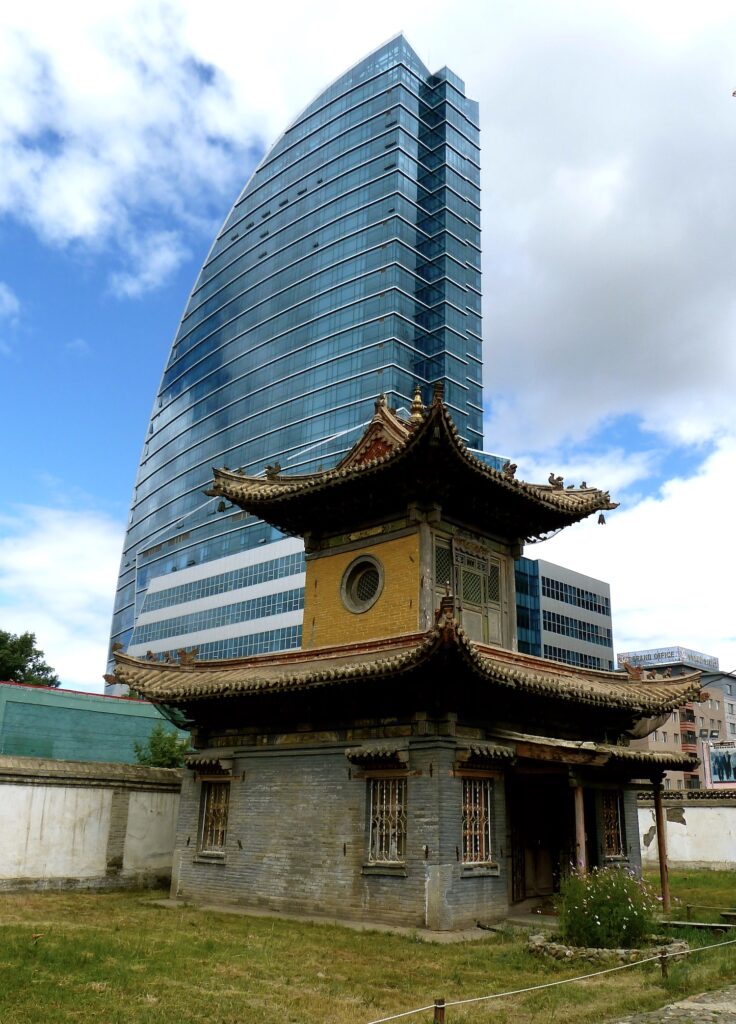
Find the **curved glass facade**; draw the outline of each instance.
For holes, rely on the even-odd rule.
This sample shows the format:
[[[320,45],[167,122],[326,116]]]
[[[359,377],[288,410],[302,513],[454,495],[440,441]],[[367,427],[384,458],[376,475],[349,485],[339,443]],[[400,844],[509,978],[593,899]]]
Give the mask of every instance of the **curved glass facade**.
[[[258,473],[277,460],[285,473],[332,465],[357,439],[380,392],[396,407],[409,406],[417,382],[428,401],[434,383],[440,380],[459,431],[471,448],[482,449],[479,146],[477,104],[465,97],[463,82],[447,69],[431,75],[401,35],[353,67],[312,102],[266,154],[230,212],[199,274],[171,349],[154,407],[136,480],[112,626],[112,639],[135,651],[155,635],[154,652],[200,643],[201,652],[239,650],[237,637],[274,635],[263,644],[298,644],[299,609],[277,615],[228,624],[229,633],[182,629],[182,621],[206,622],[218,601],[214,578],[251,578],[259,565],[299,557],[298,547],[264,524],[203,494],[216,464]],[[251,602],[265,594],[298,590],[303,565],[296,572],[224,592],[220,605],[261,608]],[[179,622],[169,643],[156,615]]]

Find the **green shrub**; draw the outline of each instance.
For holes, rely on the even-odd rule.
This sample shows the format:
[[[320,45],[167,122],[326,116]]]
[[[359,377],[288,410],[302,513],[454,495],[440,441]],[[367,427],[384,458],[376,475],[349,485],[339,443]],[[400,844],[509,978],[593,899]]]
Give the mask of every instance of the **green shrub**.
[[[647,940],[653,933],[658,899],[648,884],[622,867],[595,869],[586,875],[572,874],[561,885],[560,924],[563,939],[571,945],[601,948],[632,948]]]

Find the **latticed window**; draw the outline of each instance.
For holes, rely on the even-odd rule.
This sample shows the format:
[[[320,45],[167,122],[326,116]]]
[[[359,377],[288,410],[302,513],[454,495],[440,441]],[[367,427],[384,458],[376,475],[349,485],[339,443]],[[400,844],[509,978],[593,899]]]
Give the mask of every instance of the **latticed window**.
[[[622,795],[620,791],[612,790],[602,791],[603,832],[604,857],[621,857],[625,855],[625,849],[623,829]]]
[[[202,810],[199,851],[203,853],[224,854],[227,829],[230,786],[230,781],[206,781],[202,783],[201,806]]]
[[[369,779],[369,788],[371,815],[370,820],[369,853],[369,861],[373,863],[403,862],[406,854],[406,778],[401,778]]]
[[[463,839],[463,863],[470,864],[488,862],[492,860],[491,833],[492,816],[491,811],[492,779],[465,778],[463,782],[463,819],[462,823]]]
[[[435,549],[435,569],[436,587],[439,592],[443,592],[446,584],[452,589],[453,585],[453,575],[452,554],[450,548],[438,544]]]

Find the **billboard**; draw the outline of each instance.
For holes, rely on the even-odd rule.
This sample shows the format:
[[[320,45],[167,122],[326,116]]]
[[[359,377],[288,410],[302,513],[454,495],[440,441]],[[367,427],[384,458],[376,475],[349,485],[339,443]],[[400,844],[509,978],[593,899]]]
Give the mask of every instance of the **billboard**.
[[[674,646],[619,653],[617,659],[619,667],[623,667],[622,662],[626,661],[633,665],[640,665],[647,667],[681,664],[702,669],[708,671],[719,671],[719,658],[677,645]]]
[[[715,741],[703,743],[703,761],[706,787],[717,789],[736,789],[736,741]]]

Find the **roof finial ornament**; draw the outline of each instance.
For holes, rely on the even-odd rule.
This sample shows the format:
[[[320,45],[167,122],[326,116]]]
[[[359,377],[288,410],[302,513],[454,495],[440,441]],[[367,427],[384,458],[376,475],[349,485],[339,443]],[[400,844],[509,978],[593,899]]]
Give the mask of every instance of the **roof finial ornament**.
[[[433,397],[432,404],[434,405],[442,403],[444,398],[444,382],[440,380],[433,385]]]
[[[414,395],[410,410],[411,414],[410,419],[412,423],[417,424],[421,423],[423,420],[425,411],[421,396],[421,389],[419,383],[415,387]]]
[[[556,476],[553,471],[549,474],[548,481],[549,485],[554,489],[559,490],[563,489],[564,483],[564,478],[561,476]]]
[[[385,409],[387,405],[385,393],[380,393],[375,403],[375,410],[376,414],[380,409]]]
[[[510,479],[514,478],[518,467],[516,463],[512,463],[509,459],[503,464],[503,472],[504,476]]]
[[[275,480],[278,476],[282,468],[280,462],[276,462],[265,467],[265,475],[268,480]]]

